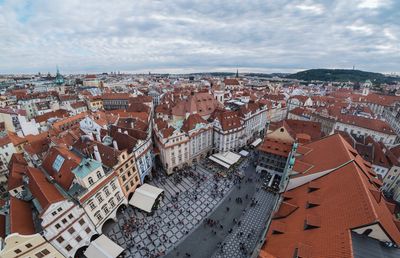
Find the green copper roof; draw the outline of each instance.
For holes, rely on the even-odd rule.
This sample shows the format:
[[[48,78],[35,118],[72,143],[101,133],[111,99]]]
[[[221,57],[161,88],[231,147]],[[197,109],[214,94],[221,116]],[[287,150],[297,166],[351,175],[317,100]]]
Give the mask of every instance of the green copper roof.
[[[82,159],[79,165],[74,169],[72,171],[75,175],[77,177],[81,179],[85,178],[88,175],[95,170],[102,166],[103,165],[99,162],[93,159]]]

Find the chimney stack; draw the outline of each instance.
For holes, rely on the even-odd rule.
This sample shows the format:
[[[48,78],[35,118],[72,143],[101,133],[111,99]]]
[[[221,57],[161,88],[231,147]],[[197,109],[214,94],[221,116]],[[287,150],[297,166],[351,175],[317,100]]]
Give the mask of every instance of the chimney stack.
[[[114,149],[118,150],[118,145],[116,141],[117,140],[113,140],[113,145]]]
[[[94,145],[94,154],[97,161],[102,162],[100,153],[99,152],[97,145]]]
[[[96,134],[96,138],[98,142],[101,142],[101,136],[100,129],[98,129]]]

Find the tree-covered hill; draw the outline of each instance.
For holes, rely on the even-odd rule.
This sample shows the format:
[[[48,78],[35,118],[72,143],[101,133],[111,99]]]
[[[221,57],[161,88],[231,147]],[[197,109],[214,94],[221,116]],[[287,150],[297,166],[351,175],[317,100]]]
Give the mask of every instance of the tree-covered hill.
[[[337,69],[311,69],[288,75],[286,78],[296,79],[300,80],[309,81],[331,81],[344,82],[348,81],[357,82],[363,82],[369,80],[374,83],[389,83],[400,79],[400,78],[392,77],[380,73],[368,72],[359,70]]]

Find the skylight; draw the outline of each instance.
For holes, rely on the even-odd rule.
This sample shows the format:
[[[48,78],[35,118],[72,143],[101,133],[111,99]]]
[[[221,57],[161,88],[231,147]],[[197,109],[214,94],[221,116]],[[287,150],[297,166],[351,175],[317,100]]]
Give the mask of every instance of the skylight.
[[[63,164],[64,160],[65,160],[62,156],[58,155],[55,160],[52,166],[52,168],[58,172],[59,172],[60,169]]]

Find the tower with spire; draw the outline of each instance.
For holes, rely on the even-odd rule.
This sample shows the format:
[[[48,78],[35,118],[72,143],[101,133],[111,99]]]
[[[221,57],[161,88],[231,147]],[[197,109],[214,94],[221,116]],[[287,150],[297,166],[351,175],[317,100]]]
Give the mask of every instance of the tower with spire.
[[[236,75],[236,76],[234,77],[239,78],[239,75],[238,70],[237,68]]]
[[[55,83],[58,85],[62,85],[64,83],[64,79],[62,75],[60,74],[58,66],[57,67],[57,71],[55,79]]]

